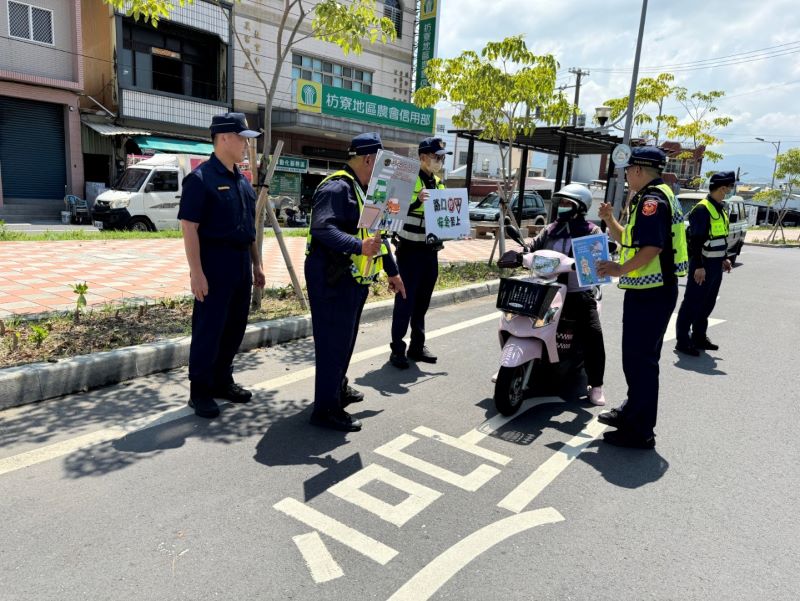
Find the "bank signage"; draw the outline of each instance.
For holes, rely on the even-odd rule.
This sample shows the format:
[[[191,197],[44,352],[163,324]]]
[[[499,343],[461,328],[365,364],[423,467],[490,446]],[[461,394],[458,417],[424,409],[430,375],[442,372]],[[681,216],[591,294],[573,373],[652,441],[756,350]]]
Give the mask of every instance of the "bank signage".
[[[413,104],[299,79],[298,78],[296,91],[297,95],[297,106],[299,110],[383,125],[431,135],[434,131],[435,115],[434,109],[422,109]]]
[[[420,7],[420,17],[418,29],[417,41],[416,84],[416,89],[428,86],[428,82],[425,76],[424,71],[427,64],[430,59],[436,56],[436,44],[438,29],[437,23],[440,0],[423,0]]]

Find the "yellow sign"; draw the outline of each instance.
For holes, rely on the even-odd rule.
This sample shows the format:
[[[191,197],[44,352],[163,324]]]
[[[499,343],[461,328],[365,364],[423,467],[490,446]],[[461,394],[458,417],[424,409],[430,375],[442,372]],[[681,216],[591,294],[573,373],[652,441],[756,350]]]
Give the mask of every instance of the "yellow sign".
[[[322,113],[322,84],[298,78],[296,90],[297,108],[302,111],[318,113]]]
[[[420,8],[420,20],[424,20],[429,18],[433,18],[437,16],[437,8],[438,0],[422,0]]]

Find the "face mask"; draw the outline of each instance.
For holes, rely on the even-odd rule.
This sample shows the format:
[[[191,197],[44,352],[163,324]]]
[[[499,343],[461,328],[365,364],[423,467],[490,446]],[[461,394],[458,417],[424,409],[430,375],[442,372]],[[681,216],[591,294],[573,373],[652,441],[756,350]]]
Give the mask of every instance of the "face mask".
[[[573,206],[567,207],[563,207],[559,206],[557,210],[557,221],[564,221],[572,219],[577,213],[577,209]]]
[[[439,161],[434,159],[427,159],[427,167],[430,172],[435,174],[441,172],[443,165],[443,161]]]

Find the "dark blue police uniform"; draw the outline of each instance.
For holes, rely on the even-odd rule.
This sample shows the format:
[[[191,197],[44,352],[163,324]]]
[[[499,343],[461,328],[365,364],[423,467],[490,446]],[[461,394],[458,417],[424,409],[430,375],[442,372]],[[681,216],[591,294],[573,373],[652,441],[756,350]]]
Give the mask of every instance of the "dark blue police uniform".
[[[357,194],[358,179],[348,166],[343,170],[352,177],[336,177],[321,184],[313,195],[310,231],[310,242],[304,268],[312,319],[316,366],[313,423],[347,431],[360,430],[360,423],[344,412],[344,407],[353,400],[342,398],[348,394],[346,374],[356,341],[361,313],[369,292],[369,286],[356,281],[351,270],[351,255],[361,255],[362,243],[357,237],[360,212]],[[364,134],[355,138],[351,145],[351,155],[375,154],[381,147],[378,134]],[[391,254],[383,257],[385,272],[394,277],[398,272]],[[356,391],[349,391],[351,397]]]
[[[252,267],[250,249],[255,239],[255,215],[256,195],[251,185],[235,166],[232,173],[213,154],[210,159],[184,178],[182,194],[178,218],[199,224],[200,256],[203,271],[208,281],[208,294],[202,303],[195,298],[192,319],[192,338],[190,351],[189,370],[193,398],[208,395],[232,385],[232,362],[243,338],[248,316],[252,284]]]

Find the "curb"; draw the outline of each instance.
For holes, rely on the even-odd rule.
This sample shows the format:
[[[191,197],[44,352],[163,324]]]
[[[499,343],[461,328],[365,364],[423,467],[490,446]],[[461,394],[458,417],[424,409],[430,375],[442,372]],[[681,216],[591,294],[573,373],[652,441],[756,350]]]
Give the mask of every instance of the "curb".
[[[8,368],[0,370],[0,410],[118,383],[127,380],[188,365],[191,336],[184,337],[63,359],[55,363],[43,362]],[[248,325],[239,352],[284,343],[311,336],[312,332],[310,314],[261,322]],[[499,286],[499,279],[434,293],[429,307],[435,308],[495,294]],[[379,320],[392,316],[394,300],[366,304],[362,314],[362,322]]]
[[[757,242],[745,242],[745,245],[752,246],[768,248],[800,248],[800,245],[794,244],[773,244]]]

